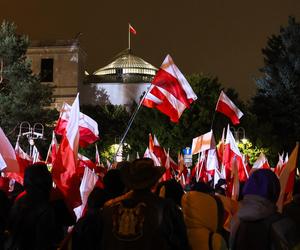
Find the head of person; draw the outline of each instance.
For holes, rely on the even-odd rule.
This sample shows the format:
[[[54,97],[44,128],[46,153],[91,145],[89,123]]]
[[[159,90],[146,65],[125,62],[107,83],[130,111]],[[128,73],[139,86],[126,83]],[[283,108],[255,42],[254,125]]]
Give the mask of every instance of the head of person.
[[[88,213],[89,212],[93,212],[98,210],[103,207],[108,198],[107,192],[106,192],[102,189],[98,187],[95,187],[89,195],[87,202]]]
[[[51,190],[52,188],[52,177],[45,163],[35,163],[35,164],[29,165],[26,169],[24,175],[24,188],[29,196],[32,196],[41,199],[49,199]]]
[[[194,182],[191,186],[191,191],[196,191],[205,193],[209,194],[213,194],[214,192],[213,188],[207,183],[200,181],[198,182]]]
[[[121,177],[121,174],[120,169],[110,169],[106,174],[103,179],[104,188],[106,192],[110,194],[111,198],[113,198],[123,194],[125,187],[125,186]]]
[[[163,167],[154,166],[154,163],[152,159],[146,158],[140,158],[142,159],[137,159],[133,161],[130,165],[125,166],[121,168],[121,175],[125,185],[128,189],[137,190],[150,190],[159,180],[165,171],[165,168]]]
[[[158,189],[157,192],[157,193],[160,197],[169,199],[173,200],[175,204],[181,207],[181,199],[184,193],[184,191],[181,185],[175,179],[171,179],[160,183],[161,184]]]
[[[272,202],[272,203],[276,203],[278,199],[280,191],[280,183],[277,177],[274,172],[269,169],[260,169],[255,171],[254,171],[244,185],[243,192],[243,196],[250,195],[254,195],[262,197]]]

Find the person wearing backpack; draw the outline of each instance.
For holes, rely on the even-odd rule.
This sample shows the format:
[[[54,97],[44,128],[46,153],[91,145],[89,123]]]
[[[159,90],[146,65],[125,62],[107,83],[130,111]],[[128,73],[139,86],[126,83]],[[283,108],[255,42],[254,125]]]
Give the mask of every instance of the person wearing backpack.
[[[176,226],[185,224],[177,221],[181,218],[176,216],[176,209],[174,203],[170,202],[155,195],[151,190],[158,182],[165,170],[165,167],[156,167],[151,159],[145,158],[134,160],[130,165],[124,166],[120,169],[123,181],[128,190],[133,190],[130,196],[118,201],[103,209],[102,216],[103,225],[102,242],[102,249],[127,250],[149,250],[180,249],[184,250],[189,249],[185,228],[181,230],[177,230]],[[181,235],[176,234],[180,231]]]
[[[235,250],[246,250],[254,249],[258,250],[289,249],[293,249],[299,241],[300,233],[297,232],[296,225],[288,218],[277,212],[276,202],[278,199],[280,191],[280,184],[276,175],[269,169],[260,169],[253,172],[245,184],[243,191],[244,198],[240,203],[239,209],[232,221],[230,240],[230,249]]]
[[[191,191],[184,194],[182,198],[182,206],[184,217],[185,222],[187,229],[188,239],[191,246],[193,250],[226,250],[227,248],[226,242],[220,233],[223,224],[224,210],[222,203],[218,198],[212,195],[205,193],[197,191]]]

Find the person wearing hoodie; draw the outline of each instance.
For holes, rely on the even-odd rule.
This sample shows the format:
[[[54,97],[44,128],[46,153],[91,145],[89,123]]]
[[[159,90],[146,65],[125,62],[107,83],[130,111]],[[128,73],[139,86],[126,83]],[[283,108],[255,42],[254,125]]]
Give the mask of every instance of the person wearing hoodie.
[[[293,249],[297,244],[300,233],[297,237],[297,231],[294,223],[290,219],[285,217],[277,212],[276,202],[278,199],[280,191],[280,184],[276,175],[270,169],[258,169],[249,178],[245,184],[243,191],[244,198],[240,203],[238,212],[232,221],[230,240],[230,249],[244,250],[253,249],[259,250],[278,249]]]
[[[220,250],[227,249],[226,243],[224,239],[220,233],[223,223],[224,209],[220,200],[216,197],[212,195],[196,191],[191,191],[184,194],[182,198],[182,208],[184,216],[184,220],[186,225],[188,237],[189,242],[193,250]]]
[[[51,250],[57,249],[58,243],[57,241],[58,237],[54,210],[50,203],[50,194],[52,186],[52,178],[50,173],[44,163],[37,163],[27,167],[24,176],[24,183],[25,193],[19,198],[15,202],[11,210],[8,222],[9,239],[6,241],[5,249],[32,250]]]

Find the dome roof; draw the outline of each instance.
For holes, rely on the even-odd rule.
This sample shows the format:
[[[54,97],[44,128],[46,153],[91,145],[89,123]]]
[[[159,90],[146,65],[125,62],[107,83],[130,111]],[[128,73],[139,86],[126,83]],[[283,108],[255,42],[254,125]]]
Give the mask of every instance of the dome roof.
[[[157,72],[157,68],[153,66],[149,63],[145,61],[141,58],[134,55],[129,52],[131,51],[127,49],[116,56],[116,59],[112,62],[104,67],[99,69],[92,74],[102,78],[113,79],[114,74],[120,81],[121,77],[123,82],[129,82],[133,80],[133,82],[137,82],[139,77],[141,82],[145,80],[151,80]]]

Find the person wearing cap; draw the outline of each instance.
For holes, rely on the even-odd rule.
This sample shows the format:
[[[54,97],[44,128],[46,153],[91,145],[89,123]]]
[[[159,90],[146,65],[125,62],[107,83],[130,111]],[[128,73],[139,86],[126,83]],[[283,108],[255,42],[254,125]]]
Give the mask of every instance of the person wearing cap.
[[[146,158],[134,160],[131,164],[121,167],[121,176],[124,183],[128,190],[132,190],[131,196],[115,203],[108,207],[104,208],[102,216],[103,220],[102,249],[112,249],[116,250],[121,249],[158,249],[162,250],[167,249],[189,249],[188,243],[186,235],[176,235],[174,225],[181,225],[176,223],[177,218],[174,216],[175,205],[167,200],[161,198],[150,191],[157,183],[165,171],[165,167],[160,167],[154,166],[153,160]]]
[[[259,250],[276,249],[295,249],[292,247],[296,246],[300,235],[297,231],[294,223],[289,218],[285,217],[277,212],[276,203],[278,199],[280,191],[280,184],[276,175],[269,169],[259,169],[252,173],[246,183],[243,189],[243,199],[240,203],[238,212],[232,221],[230,240],[230,249],[238,249],[246,250],[255,249]]]

